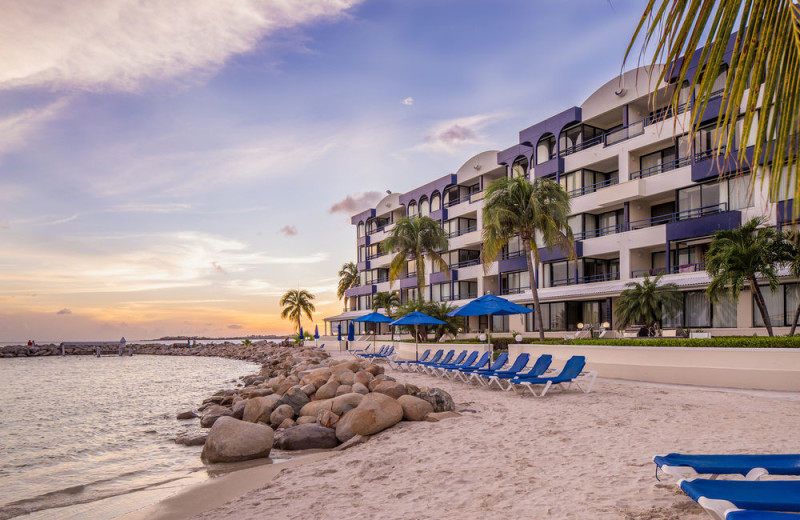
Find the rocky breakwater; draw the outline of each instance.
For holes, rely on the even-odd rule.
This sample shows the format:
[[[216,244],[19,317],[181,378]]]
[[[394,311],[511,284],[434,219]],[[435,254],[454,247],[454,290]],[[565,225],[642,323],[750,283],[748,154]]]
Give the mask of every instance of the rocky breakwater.
[[[269,456],[270,449],[292,450],[345,448],[358,443],[402,421],[433,421],[455,415],[453,399],[441,389],[420,388],[398,382],[384,373],[384,367],[368,360],[330,358],[327,353],[315,348],[275,348],[263,365],[259,375],[246,376],[240,388],[221,391],[203,402],[197,411],[182,412],[181,418],[199,418],[202,427],[210,428],[202,452],[202,459],[209,463],[238,461]],[[199,444],[202,437],[187,435],[175,441]]]

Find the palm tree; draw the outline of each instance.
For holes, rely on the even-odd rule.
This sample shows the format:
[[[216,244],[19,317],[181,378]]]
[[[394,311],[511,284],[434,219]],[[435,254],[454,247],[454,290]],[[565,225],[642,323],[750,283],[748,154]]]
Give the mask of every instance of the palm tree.
[[[800,278],[800,232],[795,230],[786,233],[785,238],[790,249],[791,258],[788,263],[791,275],[796,278]],[[798,322],[800,318],[800,302],[798,302],[792,322],[791,329],[789,335],[792,336],[795,334]]]
[[[736,34],[727,77],[722,96],[722,110],[716,126],[717,133],[716,152],[734,149],[735,126],[742,106],[744,118],[741,142],[746,144],[753,120],[758,122],[753,158],[772,157],[772,166],[769,171],[769,187],[774,201],[782,186],[795,199],[800,199],[800,188],[797,157],[800,128],[800,75],[796,72],[800,59],[800,8],[794,0],[742,0],[649,0],[625,54],[626,61],[638,37],[643,36],[642,53],[653,43],[651,68],[658,63],[677,64],[677,69],[667,66],[662,69],[658,79],[660,84],[669,72],[678,72],[677,86],[688,80],[690,91],[697,92],[693,112],[702,115],[714,89],[714,83],[730,38]],[[699,61],[710,73],[689,75],[696,63],[690,57],[699,47],[703,48]],[[746,146],[738,146],[738,162],[746,165]],[[676,110],[680,102],[680,89],[675,89],[670,103]],[[691,131],[691,141],[702,120],[698,117]],[[795,204],[793,212],[797,218],[800,205]],[[758,104],[759,96],[764,100],[760,110]],[[784,153],[772,153],[773,149]],[[688,58],[678,61],[681,56]]]
[[[391,283],[395,282],[409,259],[415,260],[418,295],[418,300],[424,300],[423,291],[425,283],[425,274],[424,257],[427,256],[440,270],[447,272],[448,266],[440,253],[448,250],[448,238],[440,223],[426,216],[419,217],[403,217],[396,222],[389,235],[384,242],[385,251],[397,251],[390,264],[389,278]]]
[[[659,284],[663,274],[660,274],[651,280],[647,275],[642,282],[630,282],[626,284],[626,289],[621,292],[617,305],[618,326],[620,330],[631,324],[640,323],[652,328],[656,323],[660,323],[665,312],[671,317],[675,316],[683,301],[677,285],[673,283]]]
[[[758,277],[767,281],[771,292],[775,292],[779,288],[778,271],[779,265],[792,261],[790,245],[784,238],[783,233],[771,227],[759,227],[767,221],[762,217],[755,217],[737,229],[717,231],[714,235],[705,259],[706,269],[712,280],[706,291],[711,301],[717,301],[722,294],[729,293],[734,303],[738,301],[740,292],[748,283],[769,335],[773,337],[773,330],[767,307],[758,283]]]
[[[281,318],[291,320],[294,325],[294,330],[299,331],[301,315],[304,314],[312,321],[312,313],[315,312],[315,307],[311,301],[316,297],[306,290],[294,289],[286,292],[281,298],[279,304],[284,307],[281,313]]]
[[[389,292],[379,292],[374,295],[372,309],[376,311],[381,308],[385,309],[386,313],[389,317],[392,317],[392,308],[400,307],[401,303],[399,294],[396,290]]]
[[[414,337],[416,333],[416,341],[424,343],[428,341],[428,329],[432,330],[434,334],[433,342],[438,342],[443,336],[448,335],[456,336],[462,318],[449,316],[448,313],[456,309],[456,307],[444,302],[427,302],[420,300],[412,300],[405,304],[398,307],[396,314],[398,318],[402,317],[413,312],[421,312],[447,323],[441,325],[417,327],[411,326],[405,327],[408,332]]]
[[[352,262],[348,262],[343,265],[338,274],[339,276],[339,280],[337,288],[337,297],[341,300],[344,296],[346,290],[359,285],[359,275],[356,264]]]
[[[549,179],[539,178],[535,179],[532,184],[524,177],[517,176],[512,178],[501,178],[491,183],[486,191],[483,215],[483,248],[481,253],[482,261],[486,270],[510,239],[518,234],[524,248],[538,326],[540,340],[544,341],[544,331],[535,274],[538,270],[540,259],[539,247],[543,246],[550,250],[556,246],[568,251],[570,258],[575,256],[572,231],[568,223],[570,208],[569,194],[559,184]]]

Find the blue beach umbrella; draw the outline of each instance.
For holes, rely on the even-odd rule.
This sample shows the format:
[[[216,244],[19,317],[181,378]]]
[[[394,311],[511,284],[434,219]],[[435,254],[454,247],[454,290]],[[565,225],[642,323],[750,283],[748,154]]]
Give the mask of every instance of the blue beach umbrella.
[[[533,310],[517,304],[505,299],[491,294],[487,294],[468,303],[448,313],[448,316],[480,316],[487,315],[490,323],[492,315],[506,315],[525,314],[533,312]]]
[[[415,329],[417,333],[419,325],[436,325],[445,324],[447,323],[423,313],[415,311],[404,316],[390,323],[391,326],[409,326],[414,325]],[[418,334],[415,333],[415,359],[418,360]]]
[[[299,328],[299,332],[298,336],[301,342],[304,336],[304,332],[301,324]]]
[[[337,329],[338,341],[342,341],[342,336],[341,323],[338,323],[337,325]]]
[[[372,313],[362,316],[353,320],[355,322],[364,322],[380,324],[381,323],[391,323],[392,319],[378,312],[372,312]],[[375,333],[373,333],[373,344],[375,344]]]
[[[355,332],[354,331],[354,326],[352,322],[350,322],[348,327],[348,331],[347,340],[350,341],[354,341]]]
[[[314,338],[317,339],[319,339],[320,335],[319,337],[318,325],[316,325],[315,328]]]

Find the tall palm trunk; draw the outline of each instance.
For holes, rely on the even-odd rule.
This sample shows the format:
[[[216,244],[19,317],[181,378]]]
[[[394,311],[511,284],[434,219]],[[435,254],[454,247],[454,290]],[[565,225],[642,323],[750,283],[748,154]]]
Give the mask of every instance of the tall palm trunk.
[[[418,293],[417,298],[418,301],[424,301],[425,299],[423,294],[425,284],[424,273],[423,266],[422,268],[423,256],[421,255],[417,255],[416,260],[416,273]]]
[[[796,309],[793,320],[791,330],[789,335],[792,336],[794,335],[797,327],[798,321],[800,318],[800,303],[799,303]]]
[[[537,321],[537,326],[539,333],[539,338],[543,343],[545,339],[544,333],[543,322],[538,293],[535,274],[538,269],[538,265],[532,257],[533,252],[531,246],[530,239],[523,239],[523,246],[525,251],[531,289],[534,303],[535,317]]]
[[[755,295],[756,303],[760,311],[766,328],[770,337],[774,336],[771,322],[767,308],[762,294],[758,285],[752,278],[750,281],[751,292]]]

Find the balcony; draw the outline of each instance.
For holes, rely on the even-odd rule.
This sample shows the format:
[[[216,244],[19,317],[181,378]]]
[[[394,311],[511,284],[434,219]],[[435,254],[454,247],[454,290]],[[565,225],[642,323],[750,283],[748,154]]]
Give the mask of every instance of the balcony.
[[[366,258],[366,260],[369,261],[385,256],[389,253],[386,252],[380,252],[380,253],[369,255]]]
[[[727,203],[723,203],[686,210],[679,212],[656,216],[648,219],[642,219],[629,222],[629,229],[632,230],[642,229],[659,225],[697,218],[709,215],[724,213],[728,211]]]
[[[669,271],[671,274],[680,273],[687,273],[692,272],[705,271],[705,262],[699,263],[694,263],[678,265],[671,266]]]
[[[501,291],[501,295],[509,295],[520,294],[525,292],[531,290],[530,286],[523,287],[517,287],[503,288]]]
[[[466,260],[451,264],[449,269],[457,269],[469,267],[481,264],[479,257],[474,259]]]
[[[572,190],[568,193],[570,197],[575,197],[580,196],[598,191],[600,189],[618,184],[619,182],[619,177],[614,177],[604,181]]]
[[[691,163],[691,157],[683,157],[669,162],[646,168],[637,171],[631,172],[630,177],[631,180],[635,180],[645,178],[682,167],[687,166]]]
[[[573,154],[580,151],[603,143],[603,138],[605,134],[602,134],[586,140],[582,142],[575,145],[566,147],[564,150],[560,150],[559,155],[562,157]]]
[[[652,268],[650,269],[642,269],[631,271],[631,278],[639,278],[647,276],[652,277],[658,276],[660,274],[666,274],[666,268]]]
[[[450,238],[458,237],[471,232],[477,231],[477,225],[475,226],[471,226],[467,228],[455,231],[448,233],[447,237]]]
[[[619,280],[620,276],[620,272],[615,272],[611,273],[605,273],[579,277],[570,277],[562,279],[552,280],[550,287],[555,287],[579,284],[593,283],[606,281]]]
[[[450,295],[441,297],[440,300],[444,302],[451,301],[456,301],[460,300],[473,299],[477,298],[477,293],[464,293],[466,294]]]
[[[623,231],[623,226],[624,225],[620,224],[589,230],[574,234],[574,240],[582,240],[604,236],[619,233]]]
[[[610,131],[603,135],[603,140],[605,147],[610,146],[643,134],[648,119],[643,119],[624,126],[616,130]]]

